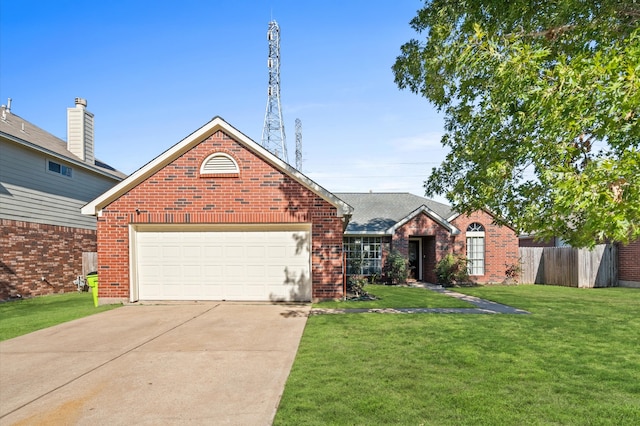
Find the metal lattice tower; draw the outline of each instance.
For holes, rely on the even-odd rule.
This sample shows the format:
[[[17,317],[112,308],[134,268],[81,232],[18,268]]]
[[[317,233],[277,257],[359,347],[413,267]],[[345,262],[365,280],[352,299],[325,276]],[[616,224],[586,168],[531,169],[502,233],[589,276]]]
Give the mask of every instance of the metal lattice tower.
[[[280,30],[276,21],[272,20],[269,24],[267,35],[269,50],[268,64],[269,74],[268,97],[263,130],[261,142],[262,146],[284,161],[288,162],[284,124],[282,117],[280,94]]]
[[[302,171],[302,124],[300,119],[296,117],[295,124],[295,137],[296,141],[295,160],[295,166],[298,171]]]

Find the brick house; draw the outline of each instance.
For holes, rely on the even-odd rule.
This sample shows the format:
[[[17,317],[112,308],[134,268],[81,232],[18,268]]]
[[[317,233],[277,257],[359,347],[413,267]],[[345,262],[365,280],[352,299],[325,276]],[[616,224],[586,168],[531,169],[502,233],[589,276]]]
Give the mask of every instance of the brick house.
[[[98,216],[99,297],[101,302],[152,300],[235,300],[290,301],[337,298],[343,294],[342,242],[344,229],[352,212],[350,206],[253,141],[218,116],[81,209],[84,214]]]
[[[492,215],[484,211],[479,211],[467,216],[454,213],[449,206],[408,193],[335,193],[354,208],[353,216],[346,229],[344,243],[347,261],[356,258],[361,266],[359,271],[349,270],[350,274],[374,275],[381,273],[388,253],[394,248],[408,259],[411,279],[432,282],[437,282],[434,270],[437,262],[450,252],[466,257],[469,263],[470,278],[476,283],[498,283],[504,281],[507,267],[518,263],[518,238],[514,230],[508,227],[495,225]]]
[[[226,300],[301,301],[343,298],[346,274],[343,255],[365,257],[364,267],[369,275],[378,273],[389,250],[396,248],[411,261],[415,279],[435,281],[433,270],[437,261],[451,251],[469,257],[472,277],[476,282],[500,282],[504,280],[506,264],[517,262],[517,238],[513,229],[494,225],[492,215],[482,211],[468,216],[454,215],[448,206],[409,194],[332,194],[221,119],[217,117],[82,208],[82,213],[98,217],[99,296],[102,303],[147,300]]]
[[[67,109],[67,141],[62,140],[12,112],[10,102],[0,108],[0,300],[77,290],[74,280],[83,273],[82,253],[96,251],[96,219],[79,213],[82,206],[122,180],[126,175],[95,158],[93,130],[94,117],[86,108],[86,101],[76,97],[76,106]]]

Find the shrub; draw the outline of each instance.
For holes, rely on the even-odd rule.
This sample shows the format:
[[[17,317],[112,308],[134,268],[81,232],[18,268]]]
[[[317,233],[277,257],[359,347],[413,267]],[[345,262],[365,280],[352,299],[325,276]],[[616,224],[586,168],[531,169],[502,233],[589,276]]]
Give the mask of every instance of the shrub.
[[[435,273],[439,283],[445,285],[451,285],[457,283],[465,282],[469,280],[467,265],[467,261],[465,257],[451,254],[450,253],[445,256],[436,264]]]
[[[384,272],[389,284],[395,285],[407,283],[406,282],[409,273],[407,260],[400,252],[395,249],[393,249],[387,256],[385,261]]]
[[[363,296],[366,293],[363,288],[368,282],[367,278],[361,275],[353,275],[348,277],[347,284],[347,291],[357,297]]]
[[[505,283],[518,283],[518,279],[522,271],[522,266],[521,268],[520,262],[513,264],[505,264],[506,269],[505,272]]]

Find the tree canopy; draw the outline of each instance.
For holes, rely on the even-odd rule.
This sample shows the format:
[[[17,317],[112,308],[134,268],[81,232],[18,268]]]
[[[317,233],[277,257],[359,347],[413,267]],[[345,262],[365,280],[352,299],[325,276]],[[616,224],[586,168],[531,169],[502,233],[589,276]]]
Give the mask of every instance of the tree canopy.
[[[640,4],[632,0],[503,1],[499,0],[432,0],[425,3],[410,24],[421,37],[405,43],[393,67],[396,85],[425,97],[445,115],[445,130],[441,143],[450,149],[445,161],[432,171],[425,183],[426,195],[444,194],[456,210],[463,213],[484,209],[493,213],[498,223],[511,225],[520,232],[534,234],[540,238],[559,237],[577,247],[591,246],[604,240],[626,242],[640,238]]]

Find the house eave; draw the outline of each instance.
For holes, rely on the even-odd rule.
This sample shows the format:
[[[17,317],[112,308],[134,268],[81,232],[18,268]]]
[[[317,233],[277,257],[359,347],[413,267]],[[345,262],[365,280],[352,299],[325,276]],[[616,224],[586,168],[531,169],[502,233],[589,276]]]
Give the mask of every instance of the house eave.
[[[364,235],[371,236],[379,237],[387,236],[391,236],[391,234],[389,234],[384,231],[368,232],[370,231],[355,231],[353,232],[346,232],[345,231],[344,236],[348,237],[351,236],[366,236]]]
[[[124,178],[108,172],[89,163],[85,162],[78,158],[75,158],[61,154],[43,147],[10,134],[0,131],[0,137],[6,140],[35,151],[39,152],[48,156],[71,164],[75,166],[117,181],[122,181]]]

